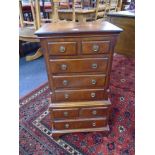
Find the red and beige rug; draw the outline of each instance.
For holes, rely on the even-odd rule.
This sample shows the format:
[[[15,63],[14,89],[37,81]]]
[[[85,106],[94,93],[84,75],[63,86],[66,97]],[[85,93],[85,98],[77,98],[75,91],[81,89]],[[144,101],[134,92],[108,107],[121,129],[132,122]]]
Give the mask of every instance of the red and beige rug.
[[[134,155],[134,146],[135,125],[134,90],[135,90],[134,85],[134,67],[134,58],[129,58],[119,55],[114,56],[112,71],[111,76],[111,85],[110,83],[111,93],[110,98],[113,104],[112,111],[112,117],[110,121],[110,125],[111,131],[107,138],[103,136],[102,132],[86,133],[81,133],[67,134],[63,136],[58,140],[54,140],[51,136],[51,131],[49,114],[48,107],[49,103],[47,99],[49,96],[49,91],[47,83],[42,85],[40,87],[21,99],[20,100],[20,125],[19,130],[20,134],[19,141],[20,155],[66,155],[70,154],[75,155]]]

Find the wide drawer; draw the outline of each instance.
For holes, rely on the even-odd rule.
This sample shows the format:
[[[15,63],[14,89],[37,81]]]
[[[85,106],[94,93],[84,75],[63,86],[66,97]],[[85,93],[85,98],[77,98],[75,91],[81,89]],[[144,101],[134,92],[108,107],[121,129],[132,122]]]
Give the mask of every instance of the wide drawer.
[[[49,55],[55,56],[64,55],[76,55],[77,53],[77,43],[75,42],[48,42],[48,47]]]
[[[85,41],[83,42],[82,43],[82,53],[85,54],[100,54],[109,53],[110,43],[110,41],[86,41],[88,42]]]
[[[89,100],[87,101],[93,100],[91,101],[96,100],[106,100],[108,99],[108,95],[106,91],[102,89],[88,89],[84,90],[82,89],[80,90],[56,90],[55,93],[55,101],[57,102],[61,101],[59,102],[64,101],[64,102],[69,101],[78,101]]]
[[[54,118],[55,119],[63,119],[67,118],[67,119],[71,118],[75,118],[79,116],[79,109],[77,108],[70,108],[68,109],[52,109],[52,115]]]
[[[101,72],[105,73],[107,70],[108,63],[108,59],[107,57],[105,58],[93,58],[77,59],[51,59],[50,62],[50,69],[52,73],[72,73],[89,72]]]
[[[92,128],[103,127],[107,125],[107,119],[105,118],[101,118],[97,119],[84,119],[68,120],[54,121],[53,125],[54,129],[59,130],[74,129],[88,128]]]
[[[106,78],[105,74],[102,74],[98,75],[81,75],[65,76],[53,76],[53,81],[55,88],[55,89],[62,88],[89,88],[87,87],[94,88],[101,87],[103,88],[105,84]]]
[[[90,117],[108,117],[109,111],[109,107],[96,107],[92,108],[82,108],[80,111],[80,117],[87,117],[85,118]]]

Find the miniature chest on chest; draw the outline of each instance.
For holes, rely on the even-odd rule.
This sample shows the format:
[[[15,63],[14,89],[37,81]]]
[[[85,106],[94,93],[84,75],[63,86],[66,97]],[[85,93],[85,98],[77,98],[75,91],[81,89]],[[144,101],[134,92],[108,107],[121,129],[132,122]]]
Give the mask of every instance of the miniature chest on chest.
[[[78,132],[84,132],[101,131],[105,132],[105,133],[109,131],[108,121],[110,113],[110,109],[111,103],[108,96],[110,92],[109,86],[111,66],[112,66],[113,53],[117,38],[122,29],[119,28],[107,22],[100,23],[65,23],[61,24],[61,23],[46,24],[35,33],[40,38],[41,44],[45,59],[47,71],[48,76],[49,88],[51,92],[51,103],[49,108],[51,117],[52,135],[54,137],[58,137],[63,134],[67,133]]]

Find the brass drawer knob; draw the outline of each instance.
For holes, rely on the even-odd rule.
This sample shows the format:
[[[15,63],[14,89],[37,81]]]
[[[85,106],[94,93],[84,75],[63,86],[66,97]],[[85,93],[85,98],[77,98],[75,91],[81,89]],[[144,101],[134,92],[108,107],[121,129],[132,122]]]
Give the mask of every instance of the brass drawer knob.
[[[62,64],[61,66],[61,70],[67,70],[67,65],[66,64]]]
[[[94,85],[96,84],[96,80],[92,79],[91,83]]]
[[[69,124],[67,122],[65,125],[66,130],[68,127],[69,129]]]
[[[97,95],[94,93],[95,92],[91,93],[91,97],[93,98]]]
[[[68,94],[64,94],[65,99],[68,99],[69,97],[69,95]]]
[[[95,121],[94,123],[93,121],[92,126],[95,127],[96,125]]]
[[[63,80],[63,85],[66,85],[64,86],[68,85],[68,81],[67,80]]]
[[[95,63],[94,64],[93,63],[91,67],[93,68],[91,69],[96,69],[97,68],[97,64]]]
[[[59,51],[62,53],[66,52],[65,51],[65,47],[64,46],[60,46]]]
[[[99,50],[99,45],[93,45],[93,52],[98,52]]]
[[[64,113],[64,116],[68,116],[68,112],[66,110]]]
[[[92,112],[93,115],[96,115],[97,113],[96,109],[95,111],[94,109]]]
[[[110,92],[110,89],[105,90],[108,92]]]

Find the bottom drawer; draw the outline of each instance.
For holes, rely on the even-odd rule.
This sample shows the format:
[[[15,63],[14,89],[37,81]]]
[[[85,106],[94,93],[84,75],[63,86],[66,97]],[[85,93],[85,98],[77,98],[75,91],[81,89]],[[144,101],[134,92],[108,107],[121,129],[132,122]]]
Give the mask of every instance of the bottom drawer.
[[[90,120],[86,119],[80,119],[72,120],[68,120],[54,121],[54,122],[53,126],[55,130],[60,130],[73,129],[77,129],[88,128],[92,128],[103,127],[107,125],[107,121],[106,116],[105,118],[89,119]]]

